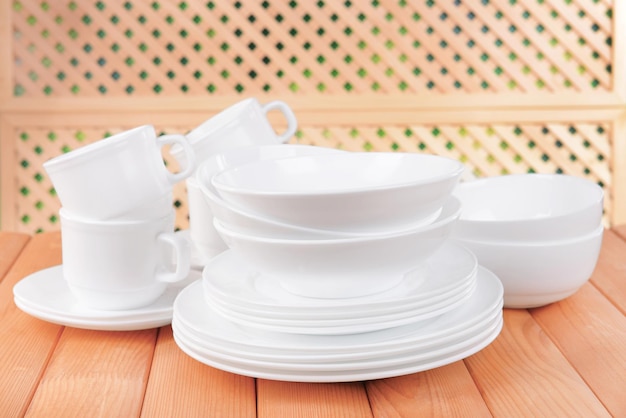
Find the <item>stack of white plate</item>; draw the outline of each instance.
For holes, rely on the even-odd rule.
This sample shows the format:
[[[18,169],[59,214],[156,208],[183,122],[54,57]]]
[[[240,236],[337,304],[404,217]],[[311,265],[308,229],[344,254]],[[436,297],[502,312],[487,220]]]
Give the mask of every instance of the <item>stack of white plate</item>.
[[[205,299],[213,309],[237,324],[270,331],[303,334],[334,335],[368,332],[424,321],[452,310],[466,302],[475,290],[478,264],[474,255],[463,247],[446,243],[436,254],[405,277],[398,285],[389,290],[374,295],[345,299],[310,298],[293,294],[283,289],[278,280],[268,275],[257,273],[235,252],[226,251],[206,267],[203,277]]]
[[[502,328],[503,289],[499,279],[489,271],[477,265],[475,256],[463,247],[448,241],[421,268],[409,275],[397,286],[380,294],[348,299],[317,299],[295,295],[285,291],[275,279],[258,273],[243,260],[230,250],[217,257],[205,268],[203,279],[192,284],[180,293],[174,305],[172,326],[176,343],[188,355],[205,364],[242,375],[278,380],[312,382],[333,382],[375,379],[412,373],[442,366],[476,353],[494,340]]]
[[[202,279],[184,290],[175,301],[172,324],[175,340],[182,350],[199,361],[221,369],[258,378],[315,382],[351,381],[396,376],[441,366],[476,353],[495,339],[502,327],[503,290],[498,278],[480,266],[473,252],[449,239],[462,208],[459,199],[450,196],[464,168],[460,162],[437,156],[406,153],[310,153],[309,148],[289,148],[282,152],[260,148],[250,152],[219,155],[200,166],[196,179],[215,217],[213,225],[229,249],[211,259],[204,267]]]

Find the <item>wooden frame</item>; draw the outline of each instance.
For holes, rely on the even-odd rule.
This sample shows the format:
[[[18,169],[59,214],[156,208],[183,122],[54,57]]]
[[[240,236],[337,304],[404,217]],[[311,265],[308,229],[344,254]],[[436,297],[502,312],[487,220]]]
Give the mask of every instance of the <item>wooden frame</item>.
[[[268,99],[281,99],[289,103],[296,113],[300,126],[342,126],[427,124],[500,123],[523,123],[602,121],[610,125],[610,165],[612,179],[609,192],[611,196],[610,224],[626,223],[626,4],[616,1],[613,5],[612,87],[610,91],[538,93],[509,93],[399,94],[368,94],[350,95],[290,94],[284,93],[268,95]],[[13,95],[13,52],[10,48],[0,48],[0,166],[0,229],[18,230],[18,194],[15,169],[16,132],[23,127],[90,127],[129,126],[147,123],[191,128],[225,107],[241,99],[241,95],[234,94],[186,97],[182,96],[154,97],[74,97],[54,96],[41,98],[35,97],[17,97]],[[12,0],[0,0],[0,43],[12,46]]]

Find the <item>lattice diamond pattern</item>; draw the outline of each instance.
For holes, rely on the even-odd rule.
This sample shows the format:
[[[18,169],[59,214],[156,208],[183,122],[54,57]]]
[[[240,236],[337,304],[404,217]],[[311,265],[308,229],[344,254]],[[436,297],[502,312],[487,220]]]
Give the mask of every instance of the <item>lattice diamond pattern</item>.
[[[13,3],[15,48],[14,95],[30,97],[57,96],[147,96],[212,95],[404,93],[582,91],[611,90],[612,0],[464,0],[324,1],[164,1],[49,1],[17,0]]]
[[[291,142],[358,151],[392,151],[432,153],[458,159],[466,164],[469,170],[478,177],[510,173],[536,172],[573,174],[588,178],[604,186],[607,193],[605,200],[605,218],[609,220],[612,197],[609,193],[612,179],[610,165],[610,122],[568,124],[558,123],[536,124],[493,124],[378,126],[302,126]],[[31,233],[59,228],[58,211],[60,204],[42,167],[43,162],[49,158],[130,127],[119,127],[113,130],[93,129],[86,130],[66,129],[22,128],[15,133],[19,139],[16,158],[16,190],[20,191],[18,202],[20,224],[18,230]],[[178,228],[187,228],[188,214],[184,184],[180,183],[175,190],[175,203]],[[179,133],[188,130],[182,127],[169,126],[160,128],[162,133]],[[171,169],[176,170],[176,163],[165,152],[165,158]]]

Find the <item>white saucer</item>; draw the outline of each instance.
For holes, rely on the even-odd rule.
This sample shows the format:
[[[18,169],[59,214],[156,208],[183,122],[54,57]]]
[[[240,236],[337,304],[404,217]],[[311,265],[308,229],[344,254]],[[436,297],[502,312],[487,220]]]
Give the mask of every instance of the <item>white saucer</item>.
[[[233,306],[265,312],[265,316],[285,316],[293,318],[299,315],[309,317],[314,313],[320,317],[330,311],[332,317],[346,317],[357,316],[367,313],[371,315],[402,311],[408,305],[415,307],[421,304],[427,305],[440,298],[449,297],[464,290],[475,277],[478,266],[477,260],[473,253],[456,243],[448,242],[427,261],[405,277],[397,286],[384,292],[368,296],[345,299],[320,299],[303,297],[286,291],[275,278],[257,272],[232,250],[228,250],[214,258],[203,270],[203,284],[208,292]]]
[[[16,284],[13,289],[15,305],[26,313],[39,319],[61,325],[96,330],[109,330],[122,331],[154,328],[169,324],[172,318],[174,300],[182,288],[200,277],[200,272],[192,271],[187,279],[172,285],[153,303],[147,306],[132,310],[108,311],[93,310],[85,307],[76,299],[67,286],[62,271],[62,264],[38,271],[26,277]]]

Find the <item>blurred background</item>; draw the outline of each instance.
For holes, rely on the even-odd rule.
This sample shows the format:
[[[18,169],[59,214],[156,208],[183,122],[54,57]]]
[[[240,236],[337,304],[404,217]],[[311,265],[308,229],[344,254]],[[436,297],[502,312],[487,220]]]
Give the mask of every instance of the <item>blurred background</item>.
[[[134,1],[0,0],[0,229],[33,233],[59,229],[58,211],[60,204],[41,165],[47,159],[120,131],[144,124],[154,124],[159,133],[184,133],[231,104],[250,96],[262,102],[282,99],[294,109],[300,127],[290,142],[363,151],[428,152],[458,159],[466,164],[469,175],[478,177],[527,172],[566,173],[588,178],[605,187],[605,224],[626,223],[626,140],[625,3],[615,0],[512,0],[234,1]],[[184,230],[188,221],[184,183],[176,188],[177,226]],[[166,154],[164,159],[175,171],[177,163]]]

